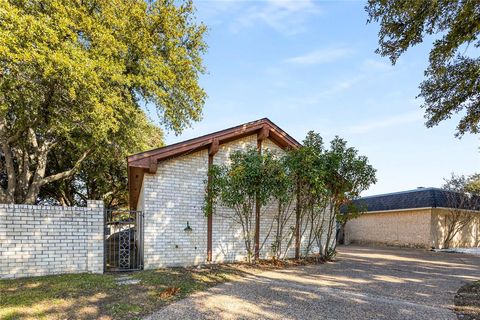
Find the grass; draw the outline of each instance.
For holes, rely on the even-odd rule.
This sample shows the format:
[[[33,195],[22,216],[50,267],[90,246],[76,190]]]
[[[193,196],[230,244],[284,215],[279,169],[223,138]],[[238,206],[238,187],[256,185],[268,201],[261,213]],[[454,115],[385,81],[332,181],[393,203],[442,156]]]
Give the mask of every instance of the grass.
[[[99,275],[91,274],[81,274],[59,275],[7,280],[0,280],[0,319],[99,319],[103,320],[114,319],[138,319],[172,302],[185,297],[194,292],[204,290],[221,283],[235,279],[248,274],[274,269],[279,269],[301,265],[324,262],[315,259],[297,261],[293,260],[280,261],[262,260],[255,265],[249,265],[241,263],[204,266],[200,268],[169,268],[154,270],[140,271],[132,273],[120,273]],[[139,280],[138,284],[118,285],[118,278],[126,276]]]
[[[8,280],[0,280],[0,319],[137,319],[171,302],[182,298],[196,291],[203,290],[220,283],[233,279],[246,272],[236,267],[226,265],[197,268],[174,268],[143,271],[127,274],[123,273],[99,275],[87,274],[60,275]],[[126,275],[141,281],[137,284],[119,285],[116,278]]]

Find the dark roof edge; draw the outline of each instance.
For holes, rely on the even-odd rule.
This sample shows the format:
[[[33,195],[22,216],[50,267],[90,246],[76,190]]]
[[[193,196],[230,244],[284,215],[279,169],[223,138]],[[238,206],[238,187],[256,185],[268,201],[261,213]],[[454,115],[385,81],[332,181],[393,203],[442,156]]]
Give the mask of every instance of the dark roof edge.
[[[363,199],[375,198],[385,196],[397,195],[409,193],[413,192],[424,191],[432,191],[436,190],[441,191],[448,191],[446,190],[441,188],[433,187],[421,187],[423,188],[419,188],[410,190],[402,191],[387,193],[379,194],[375,195],[365,196],[358,198],[358,200]]]

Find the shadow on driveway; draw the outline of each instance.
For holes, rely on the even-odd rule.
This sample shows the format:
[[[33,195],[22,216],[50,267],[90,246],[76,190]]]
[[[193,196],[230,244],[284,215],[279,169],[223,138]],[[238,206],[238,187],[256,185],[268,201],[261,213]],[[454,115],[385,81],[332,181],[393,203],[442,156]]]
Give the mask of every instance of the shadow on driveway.
[[[480,279],[480,257],[453,253],[436,253],[417,249],[346,246],[339,248],[339,254],[336,262],[274,271],[268,271],[255,275],[251,274],[241,280],[225,283],[172,304],[152,315],[147,319],[457,319],[452,310],[454,296],[459,287],[470,281]]]

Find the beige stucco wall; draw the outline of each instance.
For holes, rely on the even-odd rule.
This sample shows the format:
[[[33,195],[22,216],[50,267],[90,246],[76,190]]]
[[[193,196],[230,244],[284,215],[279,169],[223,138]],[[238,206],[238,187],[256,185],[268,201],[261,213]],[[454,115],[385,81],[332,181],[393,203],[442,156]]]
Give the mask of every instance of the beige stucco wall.
[[[418,209],[397,211],[374,212],[362,214],[360,217],[347,222],[345,230],[346,241],[352,243],[375,243],[388,245],[407,246],[430,248],[431,220],[431,207],[424,209]]]
[[[407,246],[428,248],[442,248],[445,234],[445,215],[450,213],[448,209],[436,208],[426,208],[422,209],[414,209],[391,211],[375,212],[363,213],[360,217],[347,222],[345,230],[346,243],[364,243],[403,246]],[[451,247],[480,247],[480,212],[470,212],[467,214],[472,214],[475,218],[456,235],[451,243]]]
[[[465,214],[470,215],[471,219],[470,223],[464,226],[454,237],[451,242],[450,247],[480,247],[480,213],[478,212],[464,211]],[[445,217],[451,212],[447,209],[441,208],[432,209],[432,243],[435,248],[443,248],[443,240],[446,234],[446,225],[447,223]]]

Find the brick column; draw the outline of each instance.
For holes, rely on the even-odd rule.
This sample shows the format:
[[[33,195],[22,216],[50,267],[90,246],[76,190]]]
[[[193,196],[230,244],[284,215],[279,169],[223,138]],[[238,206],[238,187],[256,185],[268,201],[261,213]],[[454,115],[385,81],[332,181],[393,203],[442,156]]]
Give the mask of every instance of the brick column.
[[[85,234],[88,234],[88,240],[87,267],[87,271],[93,273],[103,273],[104,269],[104,204],[102,200],[87,200],[87,207],[89,210],[85,213],[89,215],[90,222]]]

